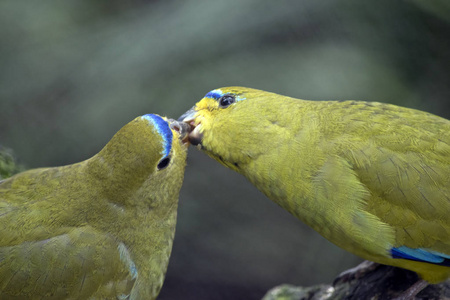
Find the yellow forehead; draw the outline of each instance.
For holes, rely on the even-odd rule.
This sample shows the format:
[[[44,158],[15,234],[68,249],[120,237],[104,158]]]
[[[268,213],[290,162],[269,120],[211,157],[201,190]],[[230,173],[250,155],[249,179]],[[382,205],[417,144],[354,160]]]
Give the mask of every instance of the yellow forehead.
[[[258,91],[250,88],[240,87],[224,87],[209,91],[196,105],[196,110],[207,109],[211,110],[219,107],[218,101],[222,96],[230,94],[236,97],[236,100],[239,101],[245,100],[247,97],[253,95],[251,94]]]
[[[210,109],[209,110],[218,108],[219,104],[217,100],[212,98],[206,98],[206,97],[202,99],[196,104],[196,109],[197,111],[206,109]]]

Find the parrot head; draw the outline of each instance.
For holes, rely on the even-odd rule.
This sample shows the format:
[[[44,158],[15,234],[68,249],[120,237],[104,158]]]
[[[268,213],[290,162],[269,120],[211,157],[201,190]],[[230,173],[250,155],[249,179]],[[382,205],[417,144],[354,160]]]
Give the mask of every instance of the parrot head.
[[[124,160],[134,160],[135,164],[130,161],[125,164],[132,165],[138,164],[153,169],[164,169],[169,165],[174,155],[187,148],[187,144],[186,140],[183,141],[187,134],[186,125],[174,120],[165,118],[155,114],[146,114],[135,119],[121,128],[99,154],[107,157],[113,155],[112,160],[123,164]],[[118,161],[117,157],[122,157]]]
[[[104,178],[120,190],[127,191],[131,189],[141,187],[144,181],[156,188],[165,182],[181,185],[184,167],[186,162],[188,143],[186,139],[188,125],[174,120],[165,118],[155,114],[147,114],[136,118],[120,129],[103,149],[89,162],[91,171],[97,177]],[[175,192],[177,189],[169,189],[169,193]]]
[[[197,146],[222,164],[234,170],[238,170],[240,166],[249,163],[256,157],[264,153],[264,147],[267,147],[272,136],[276,137],[277,131],[273,125],[279,121],[272,119],[276,112],[278,106],[276,97],[280,95],[259,90],[242,87],[225,87],[210,91],[193,107],[177,120],[189,124],[191,128],[188,137],[190,143]]]
[[[168,119],[155,114],[146,114],[135,120],[138,122],[143,122],[147,130],[151,128],[151,133],[147,133],[148,140],[159,141],[151,144],[161,148],[159,152],[155,150],[155,153],[159,153],[160,157],[157,158],[156,170],[161,170],[169,166],[172,160],[182,152],[186,152],[187,147],[189,142],[186,138],[188,125],[172,119]],[[138,144],[143,139],[139,139]]]

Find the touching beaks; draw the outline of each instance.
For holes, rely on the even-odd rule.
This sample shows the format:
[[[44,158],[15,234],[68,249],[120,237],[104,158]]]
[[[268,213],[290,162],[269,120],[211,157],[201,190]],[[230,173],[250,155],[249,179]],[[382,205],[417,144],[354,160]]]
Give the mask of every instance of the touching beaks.
[[[200,133],[201,123],[194,124],[194,122],[196,118],[197,111],[195,110],[195,106],[189,110],[178,118],[178,122],[182,122],[188,126],[189,126],[189,132],[188,136],[189,140],[190,143],[195,146],[200,145],[202,140],[203,135]]]
[[[179,138],[184,144],[188,144],[189,142],[189,134],[192,129],[192,127],[187,123],[182,122],[174,120],[175,119],[168,119],[169,125],[171,129],[179,133]]]

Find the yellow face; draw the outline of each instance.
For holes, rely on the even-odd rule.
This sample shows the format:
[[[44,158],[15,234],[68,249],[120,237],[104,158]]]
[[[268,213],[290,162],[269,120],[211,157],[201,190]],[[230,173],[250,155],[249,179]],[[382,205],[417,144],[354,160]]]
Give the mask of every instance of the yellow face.
[[[248,163],[252,158],[262,153],[267,139],[267,135],[274,134],[270,129],[270,116],[274,114],[268,111],[275,109],[274,94],[249,88],[239,87],[226,87],[209,91],[193,108],[181,116],[179,120],[190,124],[193,128],[189,135],[189,139],[192,144],[196,145],[210,156],[228,167],[235,170],[242,164]],[[261,135],[262,127],[266,134]]]
[[[195,105],[193,109],[195,112],[190,125],[194,126],[194,130],[190,133],[189,138],[194,145],[200,144],[202,139],[205,128],[209,129],[216,126],[211,122],[218,122],[227,118],[230,119],[233,108],[238,102],[246,99],[243,95],[246,93],[240,88],[229,87],[227,88],[223,88],[210,91],[208,94]]]

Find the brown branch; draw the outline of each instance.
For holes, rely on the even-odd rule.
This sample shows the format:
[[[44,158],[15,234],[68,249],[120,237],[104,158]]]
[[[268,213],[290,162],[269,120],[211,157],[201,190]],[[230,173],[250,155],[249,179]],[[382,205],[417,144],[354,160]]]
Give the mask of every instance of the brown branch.
[[[390,266],[380,265],[373,270],[361,276],[362,277],[337,282],[335,286],[331,284],[324,284],[308,287],[298,287],[290,285],[281,285],[272,289],[264,296],[263,300],[338,300],[346,300],[375,299],[379,300],[392,299],[400,295],[418,280],[417,275],[413,272]],[[450,279],[445,282],[434,285],[430,285],[418,294],[417,299],[450,299]]]

